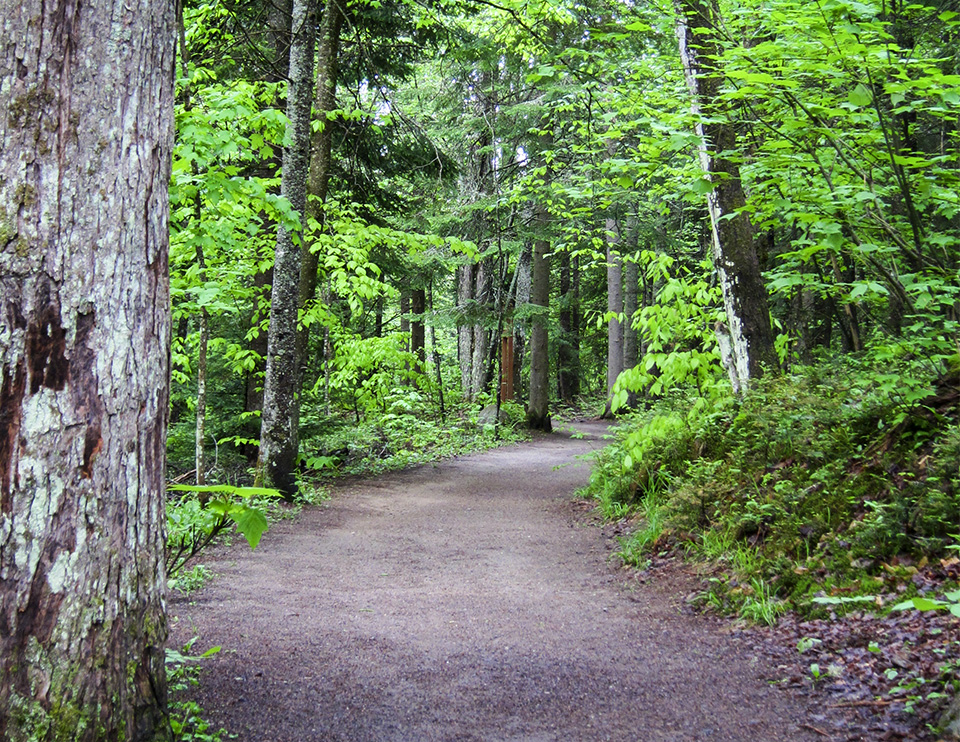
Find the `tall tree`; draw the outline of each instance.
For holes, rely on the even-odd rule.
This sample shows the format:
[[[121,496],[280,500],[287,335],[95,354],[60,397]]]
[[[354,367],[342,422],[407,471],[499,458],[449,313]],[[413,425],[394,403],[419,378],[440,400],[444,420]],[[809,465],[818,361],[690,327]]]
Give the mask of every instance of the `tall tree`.
[[[168,191],[171,152],[175,22],[173,3],[133,0],[93,3],[4,0],[0,5],[5,28],[0,39],[0,138],[0,366],[0,738],[13,742],[169,739],[164,662],[164,463],[169,374]]]
[[[580,392],[580,331],[578,258],[571,256],[569,251],[564,250],[560,253],[559,300],[560,307],[559,316],[560,333],[557,345],[557,361],[558,393],[561,400],[568,404],[573,404]]]
[[[339,56],[340,38],[344,16],[338,0],[326,0],[321,20],[314,107],[319,118],[318,125],[311,134],[311,152],[307,190],[306,216],[308,221],[316,221],[322,229],[324,218],[323,208],[327,198],[333,166],[332,148],[334,127],[331,117],[336,108],[336,95],[339,71]],[[314,299],[318,279],[319,252],[314,249],[307,249],[303,255],[299,283],[299,305],[304,309]],[[306,355],[309,342],[309,323],[301,327],[297,350],[298,364],[301,369],[306,365]]]
[[[605,222],[606,232],[607,307],[608,319],[607,354],[607,401],[604,416],[612,415],[612,395],[614,386],[618,377],[623,370],[624,355],[623,350],[623,330],[620,318],[623,312],[623,300],[622,259],[619,253],[621,238],[619,222],[611,206]],[[612,154],[615,146],[608,145],[608,153]]]
[[[738,164],[729,154],[737,149],[736,133],[721,95],[723,76],[716,61],[722,50],[718,39],[719,11],[717,0],[677,0],[677,29],[681,58],[691,97],[696,130],[700,139],[699,152],[700,165],[711,189],[707,197],[711,226],[714,263],[722,290],[727,320],[726,327],[718,327],[718,338],[731,355],[731,379],[734,386],[746,390],[750,378],[760,376],[763,365],[775,369],[777,361],[768,309],[767,296],[753,239],[751,222],[744,209],[746,203]]]
[[[540,232],[534,241],[531,266],[531,292],[530,301],[536,313],[532,317],[532,323],[530,347],[530,388],[527,412],[527,424],[530,428],[549,432],[552,428],[549,410],[549,376],[548,315],[550,288],[550,263],[548,255],[550,244],[543,233],[547,230],[549,217],[546,208],[539,204],[536,209],[536,222]]]
[[[298,315],[300,303],[301,245],[302,230],[296,235],[289,225],[280,225],[275,253],[263,405],[258,479],[278,489],[289,499],[297,493],[296,466],[299,449],[299,402]],[[287,115],[290,122],[290,141],[284,148],[281,194],[287,198],[292,208],[303,218],[310,157],[310,114],[313,86],[314,49],[316,36],[316,0],[295,0],[293,7],[289,74],[287,98]]]

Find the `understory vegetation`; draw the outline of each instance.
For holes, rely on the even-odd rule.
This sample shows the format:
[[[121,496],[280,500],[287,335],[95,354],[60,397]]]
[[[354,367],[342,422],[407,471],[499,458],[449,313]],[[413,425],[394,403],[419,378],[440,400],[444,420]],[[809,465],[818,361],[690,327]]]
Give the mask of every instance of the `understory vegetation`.
[[[703,600],[718,608],[768,623],[787,608],[809,616],[823,615],[831,605],[815,597],[878,595],[876,605],[884,606],[883,593],[911,595],[917,591],[910,578],[931,561],[952,558],[960,548],[960,444],[956,357],[943,375],[919,360],[845,356],[794,368],[789,373],[761,380],[747,397],[718,396],[711,401],[676,390],[643,411],[629,414],[614,445],[599,454],[589,489],[606,518],[628,518],[638,526],[634,533],[622,540],[619,556],[626,563],[642,567],[657,552],[674,548],[714,566]]]

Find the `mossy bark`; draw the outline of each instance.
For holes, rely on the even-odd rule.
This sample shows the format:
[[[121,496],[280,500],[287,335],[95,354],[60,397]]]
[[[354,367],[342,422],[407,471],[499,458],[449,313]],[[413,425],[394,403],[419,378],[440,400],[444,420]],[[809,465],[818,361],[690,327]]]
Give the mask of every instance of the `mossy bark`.
[[[301,242],[282,226],[279,230],[275,251],[264,387],[258,480],[281,491],[286,498],[291,499],[297,494],[297,474],[300,370],[298,355],[298,319],[301,264]],[[295,0],[293,6],[292,39],[287,104],[290,138],[284,149],[281,191],[296,212],[304,218],[310,157],[310,116],[316,23],[316,0]]]
[[[1,0],[4,29],[0,43],[0,196],[4,226],[0,241],[0,665],[0,739],[18,742],[169,739],[164,664],[164,463],[169,374],[168,189],[172,136],[174,4],[133,0],[92,3]]]

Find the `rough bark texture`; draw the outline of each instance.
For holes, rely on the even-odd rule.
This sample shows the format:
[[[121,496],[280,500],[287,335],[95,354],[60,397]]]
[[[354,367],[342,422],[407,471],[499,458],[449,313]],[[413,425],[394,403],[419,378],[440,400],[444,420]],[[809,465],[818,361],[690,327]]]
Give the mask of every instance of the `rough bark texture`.
[[[296,462],[298,453],[299,393],[300,370],[297,356],[299,293],[301,262],[301,249],[287,230],[280,227],[275,253],[263,405],[258,480],[281,491],[285,497],[292,498],[297,493]],[[314,0],[296,0],[293,9],[287,113],[290,124],[290,144],[284,148],[281,192],[299,214],[304,214],[310,154],[310,114],[314,52],[316,4]]]
[[[282,80],[289,67],[289,60],[291,33],[292,0],[270,0],[266,8],[266,26],[265,30],[267,46],[272,53],[272,57],[268,60],[268,68],[265,76],[268,81],[275,82]]]
[[[461,374],[462,392],[465,399],[473,400],[486,389],[493,377],[495,343],[496,339],[486,325],[489,314],[493,312],[492,299],[491,267],[488,259],[476,264],[460,266],[458,278],[458,306],[461,316],[458,332],[458,352]]]
[[[209,340],[209,319],[207,310],[203,307],[199,319],[200,323],[198,347],[197,376],[197,393],[195,443],[195,467],[196,471],[195,480],[197,485],[206,485],[205,475],[206,471],[205,458],[205,432],[207,397],[206,389],[207,375],[207,360]]]
[[[11,742],[168,739],[164,661],[164,462],[169,370],[168,214],[167,197],[171,150],[175,19],[173,3],[142,0],[44,3],[37,0],[1,0],[0,11],[0,377],[0,739]]]
[[[618,318],[623,311],[622,270],[622,261],[617,251],[620,240],[619,228],[615,218],[609,216],[606,221],[607,249],[607,311],[612,314],[608,322],[607,393],[607,401],[604,416],[609,417],[612,413],[611,396],[614,385],[623,368],[623,339],[622,324]]]
[[[708,197],[715,267],[721,284],[737,375],[745,391],[750,378],[760,376],[763,366],[774,369],[777,363],[768,311],[766,287],[763,282],[749,218],[743,211],[745,200],[738,165],[722,154],[736,149],[736,135],[720,97],[722,72],[716,68],[715,59],[721,50],[717,35],[719,12],[716,0],[677,0],[677,32],[684,71],[691,94],[697,132],[700,137],[699,157],[704,176],[715,185]]]
[[[548,431],[552,430],[549,408],[549,369],[548,322],[550,262],[548,257],[549,243],[545,238],[534,241],[531,269],[532,278],[530,304],[543,309],[532,317],[530,356],[529,399],[527,410],[527,426],[533,429]],[[545,208],[538,208],[537,221],[541,230],[546,229],[547,216]]]
[[[343,15],[337,0],[326,0],[320,31],[314,106],[320,120],[320,127],[311,133],[311,151],[307,189],[309,199],[305,207],[306,218],[323,224],[324,218],[323,208],[327,198],[332,167],[332,152],[333,128],[327,117],[336,107],[336,91],[339,68],[339,46]],[[301,308],[305,308],[314,300],[318,278],[319,254],[311,249],[303,253],[299,282],[299,303]],[[310,333],[309,324],[300,329],[297,352],[300,369],[306,367]]]

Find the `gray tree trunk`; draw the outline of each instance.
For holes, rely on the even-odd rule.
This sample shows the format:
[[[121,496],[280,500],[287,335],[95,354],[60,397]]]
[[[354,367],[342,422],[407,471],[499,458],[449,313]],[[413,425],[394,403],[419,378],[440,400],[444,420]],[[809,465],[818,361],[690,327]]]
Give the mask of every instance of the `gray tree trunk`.
[[[543,309],[532,317],[530,356],[529,399],[526,418],[528,427],[549,432],[552,428],[549,410],[549,369],[548,322],[550,263],[548,255],[550,244],[546,239],[541,238],[534,241],[531,268],[531,291],[530,304]],[[541,231],[547,230],[548,216],[545,208],[538,206],[536,223]]]
[[[339,54],[340,34],[344,18],[338,0],[326,0],[320,31],[314,106],[320,119],[320,127],[311,134],[311,151],[307,189],[309,199],[305,207],[307,220],[313,220],[324,225],[324,205],[327,199],[332,168],[332,154],[333,126],[326,116],[336,109],[336,91],[339,72]],[[299,283],[299,306],[304,309],[314,300],[318,278],[319,254],[311,248],[303,253]],[[297,352],[299,368],[306,368],[310,329],[306,324],[300,331]]]
[[[164,467],[169,378],[168,188],[172,139],[175,19],[173,3],[130,0],[93,3],[0,0],[3,29],[0,39],[0,141],[0,740],[20,742],[169,739],[165,680]]]
[[[568,404],[573,404],[580,391],[580,350],[579,291],[579,279],[576,258],[570,256],[569,252],[563,251],[560,257],[560,311],[559,315],[560,333],[557,352],[558,393],[561,400]]]
[[[416,371],[421,374],[425,373],[425,342],[426,338],[424,316],[426,309],[426,292],[424,288],[414,288],[410,295],[410,311],[413,316],[410,321],[410,352],[417,357]]]
[[[199,320],[200,325],[198,343],[197,382],[196,424],[195,437],[195,465],[196,473],[195,477],[196,485],[206,485],[205,442],[205,432],[207,401],[207,360],[209,340],[209,318],[207,309],[203,306]]]
[[[292,234],[280,226],[275,253],[264,389],[260,450],[257,475],[258,481],[279,489],[288,500],[297,494],[296,460],[298,455],[299,391],[300,369],[298,359],[298,322],[301,251]],[[290,65],[287,100],[287,115],[290,122],[290,144],[284,148],[281,192],[300,215],[304,217],[310,154],[310,113],[312,94],[316,0],[295,0],[293,8]]]
[[[718,40],[719,9],[716,0],[677,0],[677,32],[681,57],[696,119],[696,131],[700,138],[699,159],[705,177],[715,184],[708,196],[708,206],[711,222],[714,263],[722,290],[736,375],[745,392],[750,379],[760,376],[763,367],[776,370],[777,362],[765,288],[755,247],[749,217],[742,211],[745,201],[738,165],[722,154],[736,149],[736,134],[720,97],[723,76],[716,66],[716,58],[722,50]]]
[[[473,292],[474,280],[473,276],[476,266],[472,264],[460,265],[457,271],[457,306],[462,316],[457,327],[458,343],[458,359],[461,377],[461,390],[465,399],[472,399],[473,327],[467,316],[472,310],[474,297]]]

